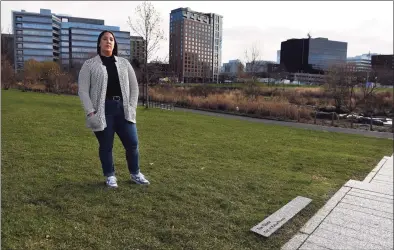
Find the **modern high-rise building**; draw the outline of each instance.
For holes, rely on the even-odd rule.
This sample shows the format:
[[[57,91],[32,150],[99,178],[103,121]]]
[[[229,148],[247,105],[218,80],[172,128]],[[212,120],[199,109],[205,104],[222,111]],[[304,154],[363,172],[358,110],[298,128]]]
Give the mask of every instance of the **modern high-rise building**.
[[[272,61],[257,60],[255,61],[246,63],[245,72],[252,73],[256,73],[269,72],[269,69],[271,69],[273,64],[274,65],[277,63]]]
[[[373,55],[371,58],[371,65],[375,75],[377,82],[381,83],[383,85],[388,85],[393,86],[394,84],[394,55],[392,54],[390,55]]]
[[[372,68],[375,70],[382,68],[383,69],[393,70],[394,69],[393,64],[394,66],[394,56],[392,55],[373,55],[372,54],[371,59]]]
[[[32,59],[39,61],[59,61],[60,33],[60,20],[56,16],[52,15],[50,10],[42,9],[41,8],[40,13],[32,13],[24,11],[12,11],[12,22],[14,38],[14,44],[15,52],[14,50],[15,69],[22,69],[25,61]]]
[[[223,68],[222,73],[227,74],[231,76],[237,76],[240,72],[244,72],[244,67],[242,63],[239,59],[235,59],[237,60],[229,60],[229,62],[227,63],[223,63]]]
[[[322,73],[327,70],[333,65],[346,63],[347,55],[347,42],[332,41],[325,38],[307,38],[305,39],[291,39],[281,43],[280,62],[286,69],[288,72],[295,73]]]
[[[352,64],[354,65],[356,73],[357,72],[369,72],[372,70],[371,63],[371,56],[375,55],[377,54],[373,54],[369,53],[370,54],[364,54],[353,57],[348,57],[347,59],[347,63]]]
[[[144,39],[140,36],[131,36],[130,39],[130,46],[131,60],[137,60],[141,65],[144,61],[145,55],[145,48],[146,44]]]
[[[15,48],[15,69],[22,69],[25,61],[32,59],[39,61],[55,61],[61,63],[62,66],[68,68],[78,68],[85,60],[90,58],[97,54],[96,48],[98,36],[102,30],[109,30],[113,32],[116,38],[118,45],[118,55],[130,59],[130,32],[120,31],[120,27],[104,25],[104,20],[82,18],[53,14],[49,9],[40,9],[40,13],[35,13],[23,11],[12,11],[12,19]]]
[[[279,50],[277,50],[277,64],[280,64],[280,55],[281,51]]]
[[[204,13],[193,11],[189,8],[179,8],[171,11],[170,16],[170,31],[169,58],[170,68],[174,71],[181,82],[218,82],[222,55],[222,16],[214,13]]]

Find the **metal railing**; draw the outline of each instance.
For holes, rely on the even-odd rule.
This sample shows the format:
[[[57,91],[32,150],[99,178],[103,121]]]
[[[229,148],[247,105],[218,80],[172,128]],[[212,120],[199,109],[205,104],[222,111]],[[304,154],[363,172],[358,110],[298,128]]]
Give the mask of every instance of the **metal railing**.
[[[148,108],[158,108],[164,110],[169,110],[174,111],[175,109],[175,107],[173,103],[166,103],[158,101],[153,101],[149,99],[147,103]]]
[[[148,108],[155,108],[165,110],[169,110],[174,111],[175,109],[175,103],[166,102],[155,100],[150,96],[149,96],[147,100],[143,100],[145,99],[141,96],[139,98],[138,104]]]

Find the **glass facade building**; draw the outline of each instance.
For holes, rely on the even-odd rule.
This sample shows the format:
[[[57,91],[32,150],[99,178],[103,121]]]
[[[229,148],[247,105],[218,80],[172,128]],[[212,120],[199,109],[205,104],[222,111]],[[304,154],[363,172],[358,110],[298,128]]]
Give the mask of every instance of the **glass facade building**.
[[[320,74],[329,69],[332,65],[339,64],[345,64],[347,60],[347,42],[332,41],[325,38],[307,38],[305,39],[291,39],[281,43],[280,58],[280,64],[284,66],[287,72],[296,73],[301,73]]]
[[[15,69],[22,69],[25,61],[32,59],[39,61],[55,61],[61,63],[62,67],[69,68],[78,67],[86,60],[97,54],[96,48],[98,35],[104,30],[109,30],[113,32],[116,38],[118,45],[118,55],[130,59],[130,32],[120,31],[120,27],[104,25],[104,20],[83,18],[52,14],[51,10],[41,9],[39,13],[33,13],[22,11],[13,11],[12,15],[15,40]]]
[[[211,13],[202,13],[193,11],[189,8],[179,8],[171,11],[170,16],[170,52],[169,61],[171,70],[175,72],[179,79],[184,82],[219,82],[219,74],[222,57],[222,21],[223,17],[219,15]]]
[[[329,69],[332,65],[341,64],[345,64],[347,60],[347,42],[332,41],[325,38],[313,38],[309,39],[309,47],[308,62],[313,68],[318,69],[325,71]]]
[[[375,55],[377,54],[373,54],[369,53],[370,54],[364,54],[353,57],[349,57],[347,58],[347,62],[348,64],[352,64],[355,66],[355,70],[358,72],[369,72],[372,70],[371,63],[371,56]]]
[[[30,59],[34,59],[38,61],[59,61],[59,51],[60,19],[51,14],[50,10],[41,9],[40,13],[31,13],[23,11],[23,10],[19,12],[15,11],[12,12],[12,20],[14,39],[14,61],[15,69],[22,69],[24,65],[24,62]]]

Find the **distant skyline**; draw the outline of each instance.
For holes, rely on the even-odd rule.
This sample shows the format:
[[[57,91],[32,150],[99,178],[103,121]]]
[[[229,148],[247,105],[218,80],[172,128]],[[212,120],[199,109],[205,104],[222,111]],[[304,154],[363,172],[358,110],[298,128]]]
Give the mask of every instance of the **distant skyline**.
[[[357,2],[349,1],[318,1],[314,2],[298,1],[285,2],[281,1],[274,2],[270,1],[237,2],[213,1],[206,2],[192,1],[179,1],[157,2],[152,1],[153,5],[160,12],[162,20],[161,26],[167,39],[160,44],[160,50],[156,53],[159,58],[168,58],[169,48],[169,18],[171,10],[182,7],[188,7],[195,11],[219,14],[223,16],[223,33],[222,64],[234,59],[245,61],[245,49],[251,49],[254,44],[260,52],[260,60],[276,61],[281,42],[293,38],[306,38],[309,32],[313,38],[324,37],[331,40],[347,42],[348,46],[347,57],[351,57],[368,53],[393,54],[393,1],[361,1]],[[44,2],[36,1],[1,1],[1,22],[2,32],[8,33],[8,29],[11,28],[11,11],[24,9],[28,12],[39,12],[40,8],[51,9],[52,13],[88,18],[103,19],[106,25],[119,26],[122,31],[131,31],[127,24],[128,16],[132,16],[137,5],[142,2],[123,1],[119,2],[99,1],[48,1]]]

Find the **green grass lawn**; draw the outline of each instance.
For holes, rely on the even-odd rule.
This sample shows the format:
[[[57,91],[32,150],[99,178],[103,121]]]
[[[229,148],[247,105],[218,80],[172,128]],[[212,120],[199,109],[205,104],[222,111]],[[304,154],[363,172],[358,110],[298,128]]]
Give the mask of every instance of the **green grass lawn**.
[[[358,136],[296,129],[200,115],[188,113],[139,108],[137,117],[140,143],[141,169],[151,182],[149,188],[131,184],[127,170],[123,148],[119,139],[115,140],[114,152],[119,188],[115,190],[105,188],[98,156],[98,143],[92,132],[86,128],[81,105],[78,97],[3,90],[1,110],[2,151],[1,180],[2,218],[1,223],[2,249],[278,249],[349,179],[362,180],[384,155],[392,155],[392,140],[367,138]],[[268,239],[250,232],[250,228],[299,195],[313,199],[312,203],[293,219]]]

